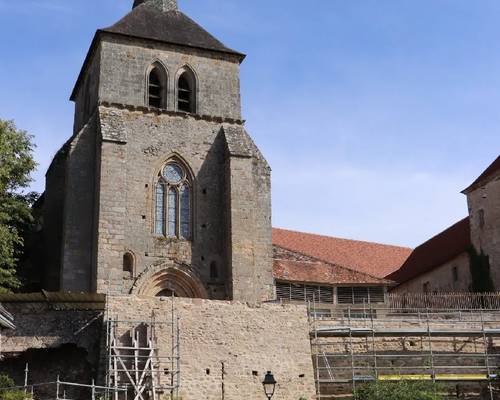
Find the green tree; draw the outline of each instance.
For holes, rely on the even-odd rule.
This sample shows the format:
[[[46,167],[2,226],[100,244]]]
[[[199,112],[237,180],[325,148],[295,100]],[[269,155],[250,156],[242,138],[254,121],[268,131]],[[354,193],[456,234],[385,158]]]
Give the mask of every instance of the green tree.
[[[468,249],[469,257],[469,266],[472,279],[471,287],[472,291],[478,293],[491,292],[495,292],[495,286],[491,277],[490,268],[489,256],[486,255],[482,249],[480,253],[477,252],[473,245]]]
[[[397,382],[387,382],[377,381],[364,384],[358,387],[355,393],[355,399],[358,400],[443,400],[444,398],[439,393],[439,386],[432,382],[402,380]]]
[[[15,385],[14,381],[10,377],[6,375],[0,375],[0,399],[5,400],[24,400],[26,397],[23,391],[14,389],[8,389],[14,387]]]
[[[31,205],[36,198],[35,193],[26,193],[25,191],[31,181],[31,172],[36,168],[36,163],[33,158],[33,152],[34,148],[33,137],[24,131],[18,130],[12,121],[0,120],[0,293],[10,292],[19,288],[21,284],[16,274],[16,268],[19,257],[23,250],[23,242],[22,235],[23,231],[32,222]]]

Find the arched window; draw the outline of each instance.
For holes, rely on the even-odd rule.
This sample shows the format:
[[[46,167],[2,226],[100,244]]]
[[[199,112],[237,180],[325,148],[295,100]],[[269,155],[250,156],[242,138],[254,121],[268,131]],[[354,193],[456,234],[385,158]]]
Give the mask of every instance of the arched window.
[[[130,252],[126,252],[123,256],[123,271],[129,273],[131,277],[134,273],[134,257]]]
[[[155,234],[169,237],[187,239],[191,239],[192,191],[191,181],[187,170],[178,162],[174,160],[167,163],[159,174],[155,194]]]
[[[148,78],[148,106],[158,108],[166,108],[166,73],[162,66],[158,63],[155,63],[149,73]]]
[[[184,68],[178,79],[178,111],[181,111],[189,113],[196,113],[196,83],[194,74],[189,68]]]

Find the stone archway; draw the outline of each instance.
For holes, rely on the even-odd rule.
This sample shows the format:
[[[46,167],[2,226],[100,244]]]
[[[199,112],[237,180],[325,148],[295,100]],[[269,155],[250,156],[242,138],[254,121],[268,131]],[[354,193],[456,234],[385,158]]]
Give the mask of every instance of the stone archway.
[[[153,265],[144,271],[137,279],[130,293],[140,296],[154,297],[161,296],[172,296],[190,298],[208,298],[207,292],[203,284],[189,266],[171,263],[173,264],[169,264]]]

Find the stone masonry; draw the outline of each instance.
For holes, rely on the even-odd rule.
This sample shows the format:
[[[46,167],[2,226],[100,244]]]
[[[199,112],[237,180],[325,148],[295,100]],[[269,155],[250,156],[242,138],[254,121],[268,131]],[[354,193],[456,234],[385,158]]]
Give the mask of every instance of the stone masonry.
[[[192,299],[174,299],[175,312],[180,318],[181,380],[181,389],[179,395],[184,400],[193,400],[197,399],[216,400],[223,398],[230,400],[257,399],[263,396],[261,382],[266,371],[272,370],[278,382],[274,400],[297,400],[301,398],[312,399],[315,393],[314,377],[311,356],[306,306],[268,304],[253,308],[243,303]],[[170,316],[172,306],[170,298],[147,299],[127,296],[127,297],[110,297],[108,308],[109,316],[127,320],[142,319],[154,312],[156,316]],[[158,335],[158,345],[163,349],[171,347],[171,337],[168,331]],[[224,380],[220,369],[224,362]]]
[[[245,130],[241,118],[239,66],[244,56],[225,48],[178,11],[175,1],[135,1],[133,12],[127,17],[126,29],[135,29],[133,34],[119,34],[114,27],[97,32],[72,96],[75,103],[74,134],[56,156],[47,174],[44,210],[44,238],[47,244],[45,286],[52,290],[122,294],[135,293],[154,295],[164,286],[176,287],[174,275],[181,276],[197,297],[240,300],[254,303],[271,299],[273,294],[271,228],[270,167]],[[172,158],[185,165],[193,177],[191,221],[192,237],[188,240],[154,234],[156,180],[163,166]],[[192,113],[178,112],[177,107],[177,80],[184,69],[193,73],[196,110]],[[165,72],[165,99],[163,109],[148,108],[148,75],[153,65],[159,65]],[[141,18],[166,19],[157,29],[169,40],[148,39],[149,32],[137,34],[137,29],[145,29],[137,20]],[[189,38],[183,44],[177,37],[179,30],[190,36],[194,30],[202,37],[200,46],[193,46]],[[133,271],[124,271],[124,255],[133,259]],[[159,282],[159,274],[172,283]]]
[[[474,247],[478,253],[482,251],[489,256],[490,270],[491,277],[497,291],[500,289],[500,188],[500,177],[498,173],[473,190],[466,191],[471,225],[471,236]]]

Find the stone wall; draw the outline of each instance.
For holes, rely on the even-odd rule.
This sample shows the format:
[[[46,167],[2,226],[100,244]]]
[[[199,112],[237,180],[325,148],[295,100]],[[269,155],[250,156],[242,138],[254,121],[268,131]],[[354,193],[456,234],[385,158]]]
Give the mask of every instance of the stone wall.
[[[64,213],[65,183],[67,160],[67,155],[69,146],[65,145],[57,154],[54,158],[49,169],[46,174],[46,181],[42,213],[43,225],[42,239],[43,237],[43,246],[44,270],[42,276],[42,285],[46,290],[55,291],[60,290],[62,245],[63,227]]]
[[[202,282],[208,298],[223,299],[230,298],[252,302],[270,299],[272,290],[271,243],[270,170],[265,160],[241,126],[215,122],[188,116],[161,114],[102,106],[99,108],[100,132],[102,137],[99,188],[97,255],[97,290],[101,292],[121,293],[136,292],[161,269],[176,268]],[[192,241],[161,237],[154,233],[154,191],[159,171],[171,157],[181,160],[191,172],[193,177]],[[123,273],[122,260],[124,252],[132,252],[136,264],[133,278]],[[229,278],[235,267],[247,277],[240,279],[237,290],[231,290]],[[228,154],[228,141],[232,144],[245,154],[244,158]],[[231,192],[227,192],[227,175],[231,180]],[[211,274],[210,265],[217,269],[217,277]],[[245,240],[236,240],[236,233]],[[243,167],[235,162],[244,163]]]
[[[24,371],[27,363],[29,367],[29,384],[55,382],[58,376],[63,381],[90,384],[97,373],[100,345],[104,304],[91,307],[100,309],[91,309],[87,306],[76,307],[72,304],[58,303],[27,302],[5,303],[1,303],[15,318],[16,330],[2,330],[1,345],[0,374],[6,374],[12,377],[18,385],[24,385]],[[55,398],[55,385],[45,385],[36,388],[35,392],[39,398]],[[67,395],[77,399],[86,397],[78,397],[78,392],[68,390]]]
[[[173,271],[194,283],[196,295],[180,294],[185,296],[258,302],[271,299],[273,290],[271,236],[271,208],[270,169],[266,161],[243,128],[241,116],[239,69],[241,58],[236,55],[101,33],[92,46],[73,97],[75,104],[75,133],[63,150],[64,163],[47,186],[48,217],[57,216],[58,208],[64,211],[63,222],[51,228],[52,218],[46,218],[51,273],[61,285],[54,285],[53,289],[120,294],[137,293],[156,294],[150,286],[162,271]],[[154,235],[154,192],[158,174],[167,161],[175,158],[192,173],[192,238],[188,240]],[[177,82],[180,74],[186,67],[193,72],[196,82],[196,111],[190,114],[177,112]],[[162,110],[148,108],[148,74],[153,64],[162,66],[166,72],[166,101]],[[130,255],[134,261],[133,272],[123,270],[124,255]],[[161,289],[174,290],[179,280],[173,279],[168,289],[163,281]],[[56,198],[53,190],[64,192],[64,202]],[[62,254],[62,259],[52,254]]]
[[[89,58],[86,73],[81,85],[74,98],[75,106],[73,136],[78,134],[83,127],[88,123],[88,121],[94,112],[99,100],[100,76],[101,67],[100,63],[101,53],[101,45],[97,45],[94,53]]]
[[[272,263],[271,191],[271,172],[267,163],[243,128],[236,126],[225,126],[224,131],[227,149],[226,162],[226,213],[228,237],[227,247],[230,270],[230,278],[229,282],[233,299],[250,302],[257,302],[274,299],[274,289]]]
[[[76,310],[71,307],[49,303],[29,303],[25,302],[19,303],[5,303],[1,303],[14,317],[16,329],[4,331],[2,335],[2,351],[4,355],[9,353],[16,354],[32,349],[40,349],[55,348],[68,344],[75,345],[94,355],[99,346],[100,335],[103,315],[101,310]]]
[[[68,153],[65,171],[65,195],[62,246],[62,264],[61,291],[88,292],[93,289],[91,272],[94,261],[93,256],[95,224],[96,170],[96,114],[72,140],[68,147]]]
[[[217,53],[167,44],[146,42],[138,39],[132,40],[126,38],[106,37],[101,46],[101,59],[99,100],[111,103],[118,103],[136,106],[147,106],[146,86],[148,69],[155,62],[161,63],[167,72],[168,83],[167,88],[168,93],[166,109],[173,111],[177,110],[177,81],[181,68],[187,66],[194,72],[197,83],[197,114],[237,119],[241,117],[239,70],[239,60],[238,56],[222,55]]]
[[[468,253],[463,253],[453,259],[434,269],[428,272],[418,276],[394,288],[391,293],[423,293],[425,284],[429,293],[436,292],[444,293],[455,292],[469,292],[472,281],[470,270],[470,263]],[[456,268],[456,276],[454,276],[453,268]]]
[[[468,205],[469,209],[471,228],[471,236],[473,244],[478,252],[482,251],[489,256],[490,268],[490,273],[496,290],[500,290],[500,176],[496,176],[480,187],[477,188],[467,194]]]
[[[278,382],[275,400],[298,400],[302,397],[312,399],[315,393],[313,369],[312,365],[306,307],[300,306],[263,305],[254,309],[243,303],[201,300],[175,299],[175,311],[180,318],[181,378],[180,396],[184,400],[204,399],[209,400],[218,400],[222,398],[222,389],[226,400],[242,400],[263,398],[263,391],[261,383],[265,371],[272,370]],[[121,319],[147,319],[153,311],[157,316],[169,317],[172,307],[170,298],[160,298],[110,297],[109,302],[109,311],[112,316],[117,316]],[[158,334],[160,349],[171,348],[171,337],[169,332]],[[221,368],[224,362],[224,381]]]

